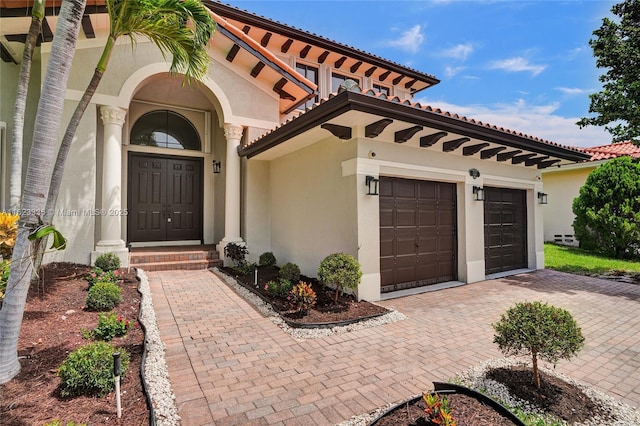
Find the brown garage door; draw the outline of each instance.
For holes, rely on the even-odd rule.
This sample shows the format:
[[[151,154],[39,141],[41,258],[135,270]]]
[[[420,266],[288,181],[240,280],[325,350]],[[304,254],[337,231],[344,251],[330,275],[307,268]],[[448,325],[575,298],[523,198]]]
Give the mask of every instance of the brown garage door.
[[[380,177],[380,251],[381,293],[449,281],[457,279],[456,243],[456,189],[455,184],[384,177]]]
[[[486,274],[490,274],[528,267],[527,244],[526,194],[524,190],[485,187],[484,215],[485,225],[485,266]]]

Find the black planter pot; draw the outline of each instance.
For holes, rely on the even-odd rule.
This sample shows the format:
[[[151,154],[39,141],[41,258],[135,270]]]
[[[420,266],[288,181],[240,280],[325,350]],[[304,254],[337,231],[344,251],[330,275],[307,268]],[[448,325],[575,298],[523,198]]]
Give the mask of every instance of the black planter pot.
[[[485,395],[466,387],[449,383],[433,382],[435,390],[429,393],[434,394],[442,395],[461,394],[471,397],[492,408],[498,413],[511,421],[517,426],[525,426],[525,424],[514,414],[501,404]],[[392,407],[374,419],[368,426],[374,426],[384,417],[404,408],[406,404],[412,404],[422,399],[421,395],[404,401]]]

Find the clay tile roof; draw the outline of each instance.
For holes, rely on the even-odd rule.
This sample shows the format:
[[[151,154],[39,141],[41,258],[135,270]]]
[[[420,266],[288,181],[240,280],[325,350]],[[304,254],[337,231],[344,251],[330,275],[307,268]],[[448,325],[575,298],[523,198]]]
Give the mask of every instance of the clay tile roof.
[[[428,105],[423,106],[416,102],[405,101],[401,104],[407,105],[418,110],[431,112],[445,117],[449,117],[466,123],[499,131],[507,134],[525,139],[538,143],[571,151],[582,154],[586,153],[586,150],[557,143],[512,130],[467,118],[466,116],[459,116],[456,114],[452,115],[450,112],[444,111],[439,108],[435,109]],[[290,119],[263,135],[245,145],[245,148],[255,144],[259,144],[262,139],[303,116],[310,111],[316,109],[325,102],[333,98],[343,91],[342,89],[340,92],[331,94],[326,98],[321,99],[320,101],[307,108],[298,115]],[[388,102],[402,103],[396,95],[390,99],[383,93],[375,92],[371,90],[362,91],[359,86],[355,85],[350,91],[356,91],[364,95],[374,98],[386,100]],[[638,149],[638,154],[640,157],[640,149]]]
[[[584,152],[591,155],[590,161],[604,160],[624,156],[630,156],[634,158],[640,158],[640,146],[635,145],[632,141],[626,141],[622,142],[599,146],[595,147],[583,148]]]

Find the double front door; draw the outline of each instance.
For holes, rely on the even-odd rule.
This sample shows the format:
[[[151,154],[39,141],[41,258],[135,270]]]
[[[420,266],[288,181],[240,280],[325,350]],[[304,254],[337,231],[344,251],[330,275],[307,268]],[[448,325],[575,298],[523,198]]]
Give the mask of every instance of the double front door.
[[[152,242],[194,240],[202,240],[203,159],[199,158],[158,156],[148,154],[130,153],[128,161],[128,238],[129,242]]]

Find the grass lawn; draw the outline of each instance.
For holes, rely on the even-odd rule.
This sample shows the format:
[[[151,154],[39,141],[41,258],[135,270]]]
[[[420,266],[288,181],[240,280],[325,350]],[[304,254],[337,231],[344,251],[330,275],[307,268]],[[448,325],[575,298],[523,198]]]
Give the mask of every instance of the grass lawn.
[[[634,273],[640,273],[640,262],[611,259],[593,254],[578,248],[563,246],[550,243],[545,243],[545,267],[550,269],[582,275],[596,275],[608,273],[616,274],[619,271]]]

